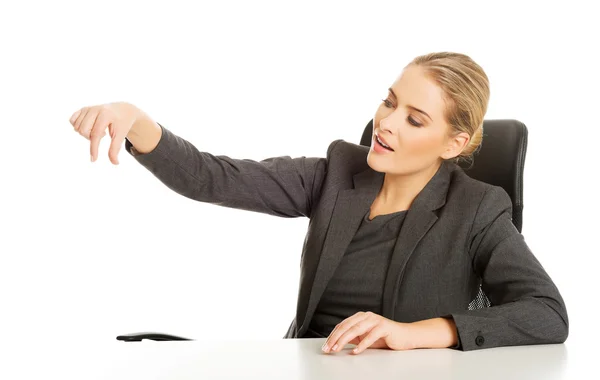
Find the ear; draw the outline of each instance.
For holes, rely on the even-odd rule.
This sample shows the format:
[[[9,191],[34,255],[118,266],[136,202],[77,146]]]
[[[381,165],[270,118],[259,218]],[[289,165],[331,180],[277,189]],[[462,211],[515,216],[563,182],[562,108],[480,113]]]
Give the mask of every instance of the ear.
[[[441,157],[446,160],[456,157],[461,153],[468,144],[470,140],[470,136],[465,132],[461,132],[457,134],[448,138],[446,146],[444,151]]]

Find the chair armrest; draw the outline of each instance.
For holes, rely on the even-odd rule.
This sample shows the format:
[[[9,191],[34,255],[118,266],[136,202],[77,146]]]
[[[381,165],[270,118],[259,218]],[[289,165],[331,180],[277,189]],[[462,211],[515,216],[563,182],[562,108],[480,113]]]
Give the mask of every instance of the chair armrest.
[[[144,339],[152,340],[157,341],[189,341],[194,339],[190,339],[173,335],[161,333],[153,332],[140,332],[138,333],[134,333],[122,335],[117,336],[117,340],[128,342],[138,342]]]

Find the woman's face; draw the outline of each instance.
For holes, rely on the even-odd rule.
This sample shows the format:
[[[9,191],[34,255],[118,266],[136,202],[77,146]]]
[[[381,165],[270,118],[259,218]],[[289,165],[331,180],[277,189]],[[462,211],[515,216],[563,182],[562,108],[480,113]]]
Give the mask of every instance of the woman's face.
[[[454,157],[459,154],[468,139],[468,134],[464,133],[454,138],[448,137],[449,127],[444,117],[445,105],[442,91],[433,81],[426,77],[422,68],[415,65],[408,65],[388,91],[387,97],[377,110],[373,121],[374,131],[370,149],[367,160],[370,166],[376,171],[394,174],[410,174],[440,163],[442,158],[446,159]],[[377,134],[392,150],[381,150],[381,146],[375,147]]]

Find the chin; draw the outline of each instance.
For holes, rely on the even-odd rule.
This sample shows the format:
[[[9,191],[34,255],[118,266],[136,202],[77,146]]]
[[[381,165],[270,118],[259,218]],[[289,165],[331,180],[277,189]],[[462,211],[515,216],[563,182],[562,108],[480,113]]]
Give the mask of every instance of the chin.
[[[370,151],[367,157],[367,162],[370,167],[374,170],[380,172],[386,172],[385,168],[389,165],[385,165],[382,161],[383,161],[380,156],[378,157],[377,153]]]

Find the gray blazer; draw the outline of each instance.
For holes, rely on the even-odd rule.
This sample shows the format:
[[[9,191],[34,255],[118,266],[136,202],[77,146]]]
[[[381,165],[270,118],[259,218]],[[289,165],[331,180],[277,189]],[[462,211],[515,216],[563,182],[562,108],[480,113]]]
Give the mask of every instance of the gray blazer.
[[[510,198],[502,188],[471,179],[456,163],[444,162],[438,171],[414,200],[407,214],[391,259],[384,286],[382,316],[400,322],[411,322],[437,317],[453,317],[457,327],[460,349],[467,350],[513,345],[563,343],[568,336],[568,317],[564,302],[557,288],[511,221],[512,207]],[[216,205],[284,217],[306,217],[310,219],[301,254],[301,271],[296,314],[284,338],[300,338],[306,331],[320,298],[360,223],[382,186],[384,174],[369,168],[366,158],[369,148],[340,140],[333,141],[328,147],[326,158],[280,156],[257,161],[201,152],[190,143],[159,124],[163,134],[156,148],[151,153],[139,154],[126,139],[126,149],[136,160],[173,191],[191,199]],[[467,310],[478,291],[481,284],[493,307],[474,310]]]

